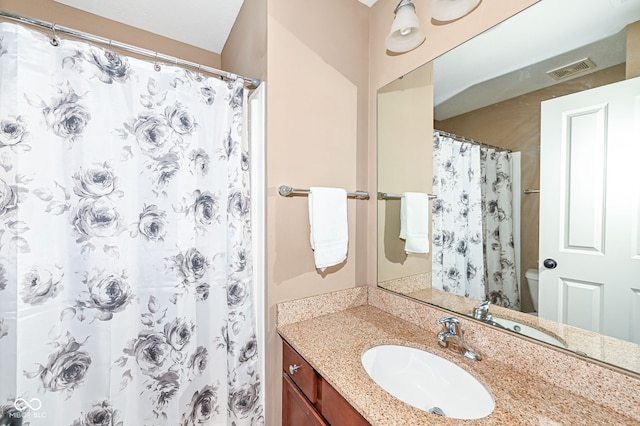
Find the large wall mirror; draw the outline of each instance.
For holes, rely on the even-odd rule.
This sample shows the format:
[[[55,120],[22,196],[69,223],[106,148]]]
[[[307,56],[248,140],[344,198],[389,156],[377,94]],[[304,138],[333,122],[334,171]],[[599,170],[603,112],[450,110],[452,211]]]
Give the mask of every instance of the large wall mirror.
[[[640,0],[541,0],[529,8],[378,90],[378,286],[458,313],[640,374],[640,172],[637,163],[640,149]],[[428,249],[409,250],[407,230],[428,226]],[[430,194],[427,225],[414,215],[424,207],[424,194]],[[452,187],[459,187],[455,202],[447,201]],[[480,248],[478,259],[472,259],[475,245]],[[477,223],[467,217],[479,210]],[[421,247],[419,239],[411,242],[411,247]]]

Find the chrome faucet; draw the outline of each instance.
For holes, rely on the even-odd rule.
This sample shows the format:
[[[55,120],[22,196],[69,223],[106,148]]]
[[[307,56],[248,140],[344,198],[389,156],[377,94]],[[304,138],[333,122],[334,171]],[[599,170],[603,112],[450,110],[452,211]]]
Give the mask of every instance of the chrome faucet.
[[[492,315],[489,313],[490,303],[488,300],[478,304],[474,307],[473,316],[476,319],[483,321],[488,321],[492,320]]]
[[[488,324],[492,325],[496,327],[506,329],[503,325],[493,320],[493,316],[492,316],[489,311],[491,301],[485,301],[479,304],[474,307],[473,314],[474,318]]]
[[[448,316],[438,320],[437,323],[444,325],[445,330],[438,334],[438,343],[442,346],[458,353],[471,360],[479,361],[483,358],[469,346],[464,339],[463,335],[464,333],[458,319],[452,316]]]

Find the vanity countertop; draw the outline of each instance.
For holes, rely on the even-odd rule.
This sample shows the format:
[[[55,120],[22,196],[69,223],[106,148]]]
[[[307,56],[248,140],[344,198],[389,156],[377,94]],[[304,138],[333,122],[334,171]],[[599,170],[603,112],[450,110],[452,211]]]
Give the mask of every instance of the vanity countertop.
[[[494,317],[514,321],[536,329],[559,341],[569,350],[586,354],[590,357],[625,369],[640,374],[640,345],[635,342],[627,341],[549,320],[536,316],[491,304],[490,312]],[[457,295],[440,290],[431,287],[431,273],[424,273],[414,276],[404,277],[378,284],[383,288],[395,293],[399,293],[428,304],[439,306],[452,311],[472,316],[475,306],[481,301],[466,297]]]
[[[414,425],[431,424],[454,425],[460,424],[495,425],[638,425],[640,420],[637,412],[624,413],[609,406],[607,397],[616,398],[609,394],[599,402],[585,396],[584,386],[601,387],[596,383],[584,383],[590,376],[577,370],[573,383],[575,391],[568,385],[563,386],[529,375],[511,365],[487,354],[482,361],[471,361],[437,344],[436,332],[420,327],[378,308],[365,301],[353,299],[340,309],[309,318],[304,316],[295,319],[287,309],[294,311],[307,309],[314,303],[311,297],[301,305],[286,303],[278,307],[279,322],[278,333],[298,352],[358,411],[373,425]],[[456,363],[486,385],[495,399],[496,407],[490,416],[476,420],[461,420],[439,417],[410,406],[393,397],[373,382],[361,364],[361,355],[366,349],[383,344],[400,344],[426,350]],[[539,369],[555,368],[554,361],[537,363]],[[630,378],[633,384],[627,391],[635,392],[638,388],[635,378]],[[477,332],[467,339],[472,346],[478,336]],[[640,403],[640,395],[636,395],[631,402]],[[326,311],[327,302],[325,298],[320,301]],[[445,313],[435,311],[435,315],[445,316]],[[356,295],[356,299],[368,297]]]

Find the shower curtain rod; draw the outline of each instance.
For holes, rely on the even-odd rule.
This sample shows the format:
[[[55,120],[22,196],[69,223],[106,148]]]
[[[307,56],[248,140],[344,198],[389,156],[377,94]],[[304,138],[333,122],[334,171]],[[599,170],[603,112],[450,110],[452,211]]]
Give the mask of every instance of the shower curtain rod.
[[[234,80],[241,77],[244,81],[244,85],[248,88],[257,88],[261,82],[260,80],[241,76],[185,60],[173,57],[135,46],[105,38],[52,23],[21,15],[0,9],[0,17],[41,28],[47,29],[52,32],[54,37],[59,33],[69,35],[73,37],[108,46],[110,48],[115,48],[146,57],[153,58],[156,62],[161,60],[178,66],[192,68],[199,72],[204,72],[215,75],[227,80]]]
[[[434,131],[444,136],[450,137],[459,141],[463,142],[467,142],[469,143],[494,149],[498,151],[511,153],[514,152],[510,149],[505,148],[491,145],[483,142],[476,141],[472,139],[461,136],[455,134],[442,131],[436,129]]]

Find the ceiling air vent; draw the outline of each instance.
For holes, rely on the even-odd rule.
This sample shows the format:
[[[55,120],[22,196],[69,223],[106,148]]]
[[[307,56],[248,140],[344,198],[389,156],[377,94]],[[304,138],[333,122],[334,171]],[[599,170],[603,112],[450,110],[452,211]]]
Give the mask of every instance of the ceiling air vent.
[[[593,61],[588,58],[585,58],[576,62],[548,71],[547,74],[555,80],[565,79],[588,70],[595,68],[596,66]]]

